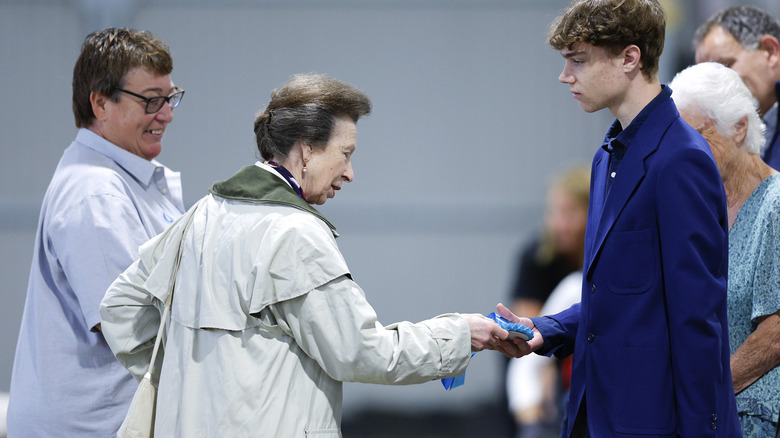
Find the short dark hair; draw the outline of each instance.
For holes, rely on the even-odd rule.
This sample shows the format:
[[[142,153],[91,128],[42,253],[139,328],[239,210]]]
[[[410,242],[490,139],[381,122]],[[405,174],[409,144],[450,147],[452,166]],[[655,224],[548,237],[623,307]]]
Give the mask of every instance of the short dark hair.
[[[157,75],[169,75],[173,68],[173,61],[168,47],[165,43],[148,32],[122,28],[109,28],[90,33],[83,42],[80,55],[73,70],[72,103],[76,127],[90,127],[95,118],[90,101],[90,94],[94,91],[109,97],[116,101],[118,98],[116,88],[121,87],[127,73],[134,68],[142,67]]]
[[[714,14],[697,29],[693,39],[695,49],[710,32],[715,25],[722,28],[734,37],[740,45],[747,49],[757,49],[763,35],[771,35],[780,41],[780,22],[774,17],[761,9],[750,6],[738,6],[724,9]]]
[[[666,20],[663,9],[657,0],[575,0],[567,8],[551,25],[548,31],[548,43],[557,50],[571,47],[578,41],[607,49],[611,54],[618,54],[629,45],[635,45],[640,48],[642,65],[641,70],[646,79],[652,79],[658,72],[660,57],[664,47]]]
[[[370,114],[371,102],[365,93],[350,84],[319,74],[299,74],[293,76],[282,88],[271,93],[271,100],[265,109],[256,116],[254,126],[257,145],[262,157],[267,160],[273,159],[284,160],[288,155],[293,145],[299,141],[312,147],[325,147],[331,135],[337,117],[349,117],[356,123],[360,117]]]

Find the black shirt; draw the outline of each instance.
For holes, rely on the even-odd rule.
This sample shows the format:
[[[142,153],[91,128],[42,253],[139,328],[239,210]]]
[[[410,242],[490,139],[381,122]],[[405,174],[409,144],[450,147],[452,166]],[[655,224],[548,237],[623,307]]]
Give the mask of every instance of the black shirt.
[[[538,260],[537,253],[541,243],[538,238],[525,248],[520,256],[517,274],[512,289],[512,299],[534,299],[544,303],[561,280],[571,273],[576,271],[580,268],[563,256],[557,255],[546,264]]]

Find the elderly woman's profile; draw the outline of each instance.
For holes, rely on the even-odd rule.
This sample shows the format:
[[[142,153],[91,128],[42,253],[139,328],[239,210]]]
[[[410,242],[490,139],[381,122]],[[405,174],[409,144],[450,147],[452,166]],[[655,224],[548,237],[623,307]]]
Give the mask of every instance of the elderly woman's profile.
[[[510,356],[519,356],[518,346],[506,340],[509,333],[481,314],[446,314],[417,323],[402,322],[383,327],[361,288],[352,280],[349,268],[337,245],[335,227],[311,204],[322,205],[354,178],[351,158],[356,150],[356,122],[371,111],[371,100],[356,87],[321,74],[294,75],[284,86],[272,93],[268,106],[255,117],[254,130],[261,161],[243,168],[229,179],[215,183],[208,194],[165,232],[140,247],[140,258],[111,285],[101,305],[102,331],[120,363],[139,379],[147,371],[164,301],[168,298],[178,247],[183,246],[160,368],[155,432],[159,436],[265,436],[269,437],[340,436],[342,381],[398,385],[420,383],[464,373],[473,350],[494,349]]]

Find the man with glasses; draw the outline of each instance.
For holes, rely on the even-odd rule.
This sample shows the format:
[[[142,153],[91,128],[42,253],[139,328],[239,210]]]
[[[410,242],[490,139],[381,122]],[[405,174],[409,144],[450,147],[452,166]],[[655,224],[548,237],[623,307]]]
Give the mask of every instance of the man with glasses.
[[[73,110],[78,131],[76,138],[64,152],[45,195],[40,215],[25,307],[15,356],[7,421],[9,435],[16,437],[65,436],[113,436],[123,420],[137,385],[130,373],[115,359],[100,331],[99,304],[110,283],[137,258],[139,245],[159,233],[184,212],[180,176],[155,160],[162,147],[162,138],[184,93],[171,81],[172,61],[167,45],[147,32],[110,28],[87,35],[73,73]]]

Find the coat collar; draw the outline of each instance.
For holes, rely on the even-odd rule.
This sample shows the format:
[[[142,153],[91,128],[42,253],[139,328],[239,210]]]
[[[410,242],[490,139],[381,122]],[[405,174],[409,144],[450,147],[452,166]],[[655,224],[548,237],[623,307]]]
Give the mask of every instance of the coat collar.
[[[593,267],[593,261],[596,260],[606,238],[637,187],[642,181],[646,174],[645,160],[658,149],[661,139],[673,121],[680,117],[671,97],[660,103],[638,130],[620,165],[618,175],[605,199],[605,185],[609,163],[609,157],[608,153],[600,149],[594,159],[593,172],[593,180],[588,222],[597,225],[596,229],[591,241],[586,243],[590,256],[586,258],[586,271],[589,276]]]
[[[323,215],[305,201],[299,197],[291,187],[277,176],[268,170],[253,165],[244,167],[227,180],[215,182],[209,190],[212,194],[224,198],[248,202],[286,205],[294,207],[312,214],[326,223],[333,233],[337,236],[336,229]]]

